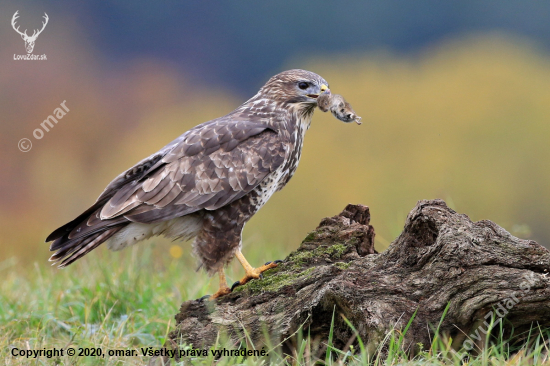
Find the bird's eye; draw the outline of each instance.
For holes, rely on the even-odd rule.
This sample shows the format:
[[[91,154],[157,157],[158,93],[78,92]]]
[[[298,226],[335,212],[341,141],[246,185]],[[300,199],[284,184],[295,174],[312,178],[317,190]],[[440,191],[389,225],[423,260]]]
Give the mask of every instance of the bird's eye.
[[[307,89],[309,85],[307,82],[300,82],[298,85],[299,88],[303,90]]]

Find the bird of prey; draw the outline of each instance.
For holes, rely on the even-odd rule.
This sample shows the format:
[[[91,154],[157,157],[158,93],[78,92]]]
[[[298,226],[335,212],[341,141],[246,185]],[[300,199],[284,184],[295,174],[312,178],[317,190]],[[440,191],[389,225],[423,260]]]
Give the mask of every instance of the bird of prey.
[[[52,232],[45,241],[51,242],[50,250],[55,252],[49,260],[58,262],[60,267],[67,266],[105,242],[110,250],[119,250],[153,236],[163,235],[169,238],[188,240],[194,238],[193,248],[201,266],[210,274],[219,273],[220,289],[210,297],[215,298],[230,293],[233,287],[259,277],[263,272],[278,265],[273,261],[257,268],[252,267],[241,252],[241,236],[244,225],[267,201],[273,193],[282,189],[294,174],[300,159],[305,132],[309,128],[318,97],[322,92],[329,92],[328,84],[321,76],[309,71],[295,69],[280,73],[269,79],[256,95],[227,115],[201,124],[189,130],[157,152],[122,173],[109,184],[93,205],[73,220]],[[223,269],[235,256],[245,269],[245,276],[229,288]]]

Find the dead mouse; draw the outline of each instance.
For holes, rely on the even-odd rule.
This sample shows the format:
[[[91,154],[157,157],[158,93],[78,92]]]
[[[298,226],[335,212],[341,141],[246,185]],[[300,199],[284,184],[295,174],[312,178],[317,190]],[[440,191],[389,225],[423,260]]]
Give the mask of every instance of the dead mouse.
[[[336,94],[332,94],[329,92],[325,92],[317,97],[317,102],[318,106],[321,111],[326,112],[330,110],[333,115],[338,119],[342,121],[347,123],[355,121],[355,122],[360,125],[361,117],[357,116],[357,115],[349,103],[340,95]]]
[[[317,99],[317,104],[320,110],[324,112],[328,112],[331,106],[332,102],[332,97],[333,95],[329,92],[325,92],[321,94],[320,94]]]

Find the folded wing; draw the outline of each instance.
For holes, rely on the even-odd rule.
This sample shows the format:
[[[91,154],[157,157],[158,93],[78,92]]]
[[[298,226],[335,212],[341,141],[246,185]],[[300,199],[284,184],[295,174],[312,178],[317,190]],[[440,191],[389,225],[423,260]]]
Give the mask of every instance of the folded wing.
[[[100,213],[101,220],[107,220],[122,216],[133,222],[152,223],[167,220],[192,213],[202,209],[215,210],[244,196],[260,183],[267,175],[275,170],[283,163],[285,156],[284,145],[275,131],[264,127],[256,127],[240,125],[227,132],[232,126],[224,125],[219,130],[211,129],[195,134],[176,146],[173,150],[162,159],[163,165],[136,184],[131,184],[118,191],[103,207]]]

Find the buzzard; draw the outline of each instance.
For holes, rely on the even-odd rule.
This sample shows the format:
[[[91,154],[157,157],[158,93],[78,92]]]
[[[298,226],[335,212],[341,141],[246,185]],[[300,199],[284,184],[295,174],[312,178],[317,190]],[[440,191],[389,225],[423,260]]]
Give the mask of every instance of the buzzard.
[[[263,272],[278,265],[273,261],[257,268],[251,266],[241,252],[241,236],[244,225],[267,201],[274,192],[281,190],[295,173],[301,154],[305,132],[309,128],[318,97],[322,92],[329,92],[328,84],[321,76],[309,71],[295,69],[276,74],[250,99],[228,115],[201,124],[189,130],[154,154],[141,161],[115,178],[105,189],[94,204],[75,219],[52,232],[45,241],[51,242],[50,250],[55,252],[50,259],[64,268],[105,242],[110,250],[119,250],[153,236],[162,235],[175,239],[188,240],[194,238],[193,248],[201,266],[210,274],[219,273],[220,288],[211,298],[229,294],[234,287],[260,277]],[[235,256],[245,269],[245,276],[229,288],[223,269]]]

